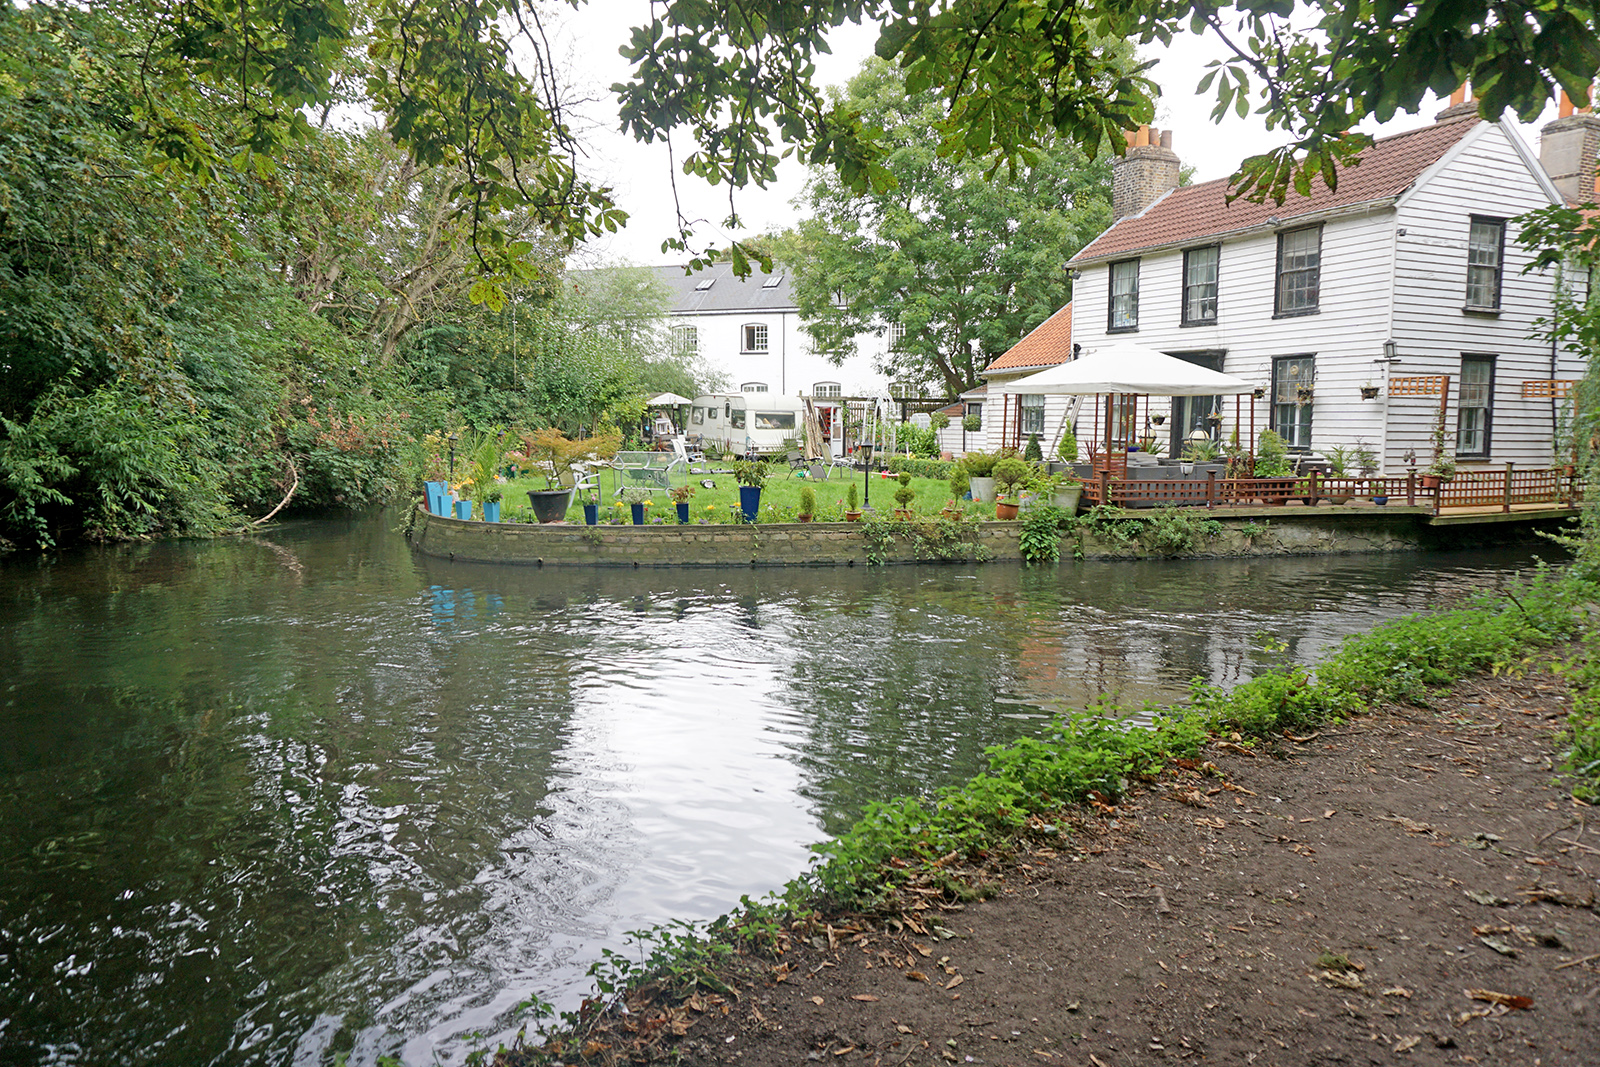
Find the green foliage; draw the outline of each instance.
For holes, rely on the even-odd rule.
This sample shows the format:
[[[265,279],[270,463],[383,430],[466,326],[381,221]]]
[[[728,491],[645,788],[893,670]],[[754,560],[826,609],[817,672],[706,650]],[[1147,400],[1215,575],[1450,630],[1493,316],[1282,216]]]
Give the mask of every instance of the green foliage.
[[[1574,795],[1592,804],[1600,801],[1600,631],[1591,631],[1585,636],[1582,650],[1567,669],[1573,696],[1573,706],[1568,718],[1569,731],[1564,739],[1568,746],[1563,766],[1576,780]]]
[[[936,432],[946,429],[950,424],[950,416],[943,409],[934,411],[930,415],[930,427]]]
[[[962,499],[970,490],[970,480],[969,476],[960,464],[950,464],[951,468],[948,478],[948,483],[952,497],[958,500]]]
[[[1042,462],[1043,456],[1038,433],[1030,434],[1030,436],[1022,457],[1026,461],[1033,463]]]
[[[1186,443],[1182,458],[1190,463],[1215,462],[1223,458],[1223,451],[1221,443],[1211,438],[1200,440],[1191,440]]]
[[[1061,510],[1051,505],[1035,505],[1027,510],[1023,516],[1019,535],[1019,547],[1021,556],[1025,564],[1053,564],[1059,561],[1062,527],[1072,518]]]
[[[1018,491],[1018,487],[1026,482],[1032,475],[1032,468],[1023,460],[1014,456],[1008,456],[995,463],[992,473],[1002,494],[1013,495]]]
[[[1173,505],[1164,505],[1152,510],[1140,533],[1140,539],[1152,550],[1168,555],[1181,555],[1193,553],[1223,532],[1224,527],[1221,522],[1205,517],[1204,512],[1198,509]]]
[[[868,546],[867,557],[869,565],[883,565],[897,542],[903,539],[910,543],[916,559],[930,561],[986,561],[992,554],[978,542],[978,530],[975,523],[967,519],[951,520],[941,516],[906,520],[871,517],[859,525],[859,532]],[[908,486],[899,491],[908,491]]]
[[[1078,457],[1079,445],[1073,429],[1070,425],[1063,428],[1060,440],[1057,449],[1057,457],[1060,461],[1068,463],[1077,463]]]
[[[951,397],[977,384],[980,369],[1071,299],[1071,281],[1060,266],[1109,224],[1109,170],[1105,157],[1094,163],[1073,143],[1038,130],[1026,163],[1000,172],[941,153],[929,131],[940,122],[942,107],[934,92],[914,88],[894,65],[870,58],[837,103],[850,117],[850,127],[883,139],[885,182],[867,190],[815,166],[807,196],[811,216],[802,221],[782,252],[792,272],[796,300],[818,351],[844,353],[853,337],[892,322],[903,329],[878,368],[889,378],[933,383]],[[918,436],[913,449],[933,456],[936,446]]]
[[[848,483],[846,493],[846,509],[853,513],[860,510],[860,500],[856,483],[853,480]]]
[[[742,460],[733,464],[733,471],[736,482],[741,486],[752,487],[763,487],[770,476],[770,469],[766,461],[760,460]]]
[[[1256,477],[1284,477],[1292,472],[1287,458],[1288,454],[1287,444],[1281,436],[1271,429],[1264,429],[1259,436],[1254,471]]]
[[[973,451],[965,454],[960,462],[972,478],[988,477],[992,476],[995,466],[999,461],[1000,457],[992,453]]]
[[[917,478],[942,479],[948,477],[952,468],[956,466],[955,461],[948,461],[906,456],[902,454],[896,454],[889,459],[886,469],[893,473],[909,472]]]
[[[968,414],[962,417],[962,426],[963,430],[969,433],[974,433],[981,430],[981,416],[977,414]]]
[[[799,505],[799,513],[808,516],[814,515],[816,511],[816,496],[815,491],[811,486],[807,485],[800,490]]]
[[[923,458],[936,458],[939,452],[936,432],[930,428],[923,428],[909,421],[895,426],[897,448],[909,450],[912,455]]]
[[[718,146],[691,159],[685,167],[715,182],[766,184],[786,151],[834,168],[839,186],[854,194],[881,193],[896,181],[894,128],[826,96],[813,81],[825,29],[848,22],[879,27],[875,54],[902,77],[908,94],[925,94],[941,102],[926,119],[925,150],[944,159],[985,162],[988,174],[1013,174],[1032,163],[1052,132],[1094,154],[1124,151],[1120,132],[1153,121],[1158,90],[1128,47],[1105,47],[1106,40],[1144,46],[1188,31],[1224,36],[1232,47],[1196,87],[1217,100],[1212,116],[1259,114],[1289,143],[1246,161],[1235,193],[1282,201],[1291,189],[1305,195],[1316,181],[1337,184],[1339,163],[1370,140],[1352,131],[1361,119],[1419,112],[1429,91],[1442,96],[1466,81],[1476,88],[1480,116],[1496,120],[1508,107],[1530,122],[1561,87],[1583,100],[1600,57],[1594,7],[1587,4],[1313,4],[1294,17],[1286,4],[1255,2],[1232,8],[1055,0],[997,5],[987,0],[953,0],[936,8],[877,0],[752,0],[731,20],[719,4],[678,4],[653,28],[636,30],[625,54],[637,67],[632,81],[621,88],[624,126],[648,140],[682,124],[699,144]]]

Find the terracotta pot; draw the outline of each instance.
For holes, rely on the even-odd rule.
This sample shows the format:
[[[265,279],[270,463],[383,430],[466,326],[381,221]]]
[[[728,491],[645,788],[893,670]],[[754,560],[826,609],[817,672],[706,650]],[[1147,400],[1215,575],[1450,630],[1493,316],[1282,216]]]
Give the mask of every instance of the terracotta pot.
[[[1000,520],[1013,520],[1017,518],[1020,510],[1020,505],[1013,502],[997,502],[995,506],[996,508],[996,518]]]
[[[946,508],[940,512],[941,516],[946,519],[953,522],[958,521],[962,518],[962,512],[960,509]]]
[[[914,514],[911,510],[898,508],[894,510],[894,516],[897,520],[909,522],[914,518]]]
[[[811,523],[813,520],[813,516],[808,514],[796,515],[796,517],[798,522],[805,523]]]
[[[860,511],[845,511],[845,517],[846,521],[853,522],[861,522],[863,512]]]

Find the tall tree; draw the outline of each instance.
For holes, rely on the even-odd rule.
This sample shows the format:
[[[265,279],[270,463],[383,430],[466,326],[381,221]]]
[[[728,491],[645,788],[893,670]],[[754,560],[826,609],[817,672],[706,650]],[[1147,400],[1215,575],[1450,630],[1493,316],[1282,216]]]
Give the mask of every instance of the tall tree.
[[[883,165],[894,181],[885,189],[857,195],[837,172],[815,167],[805,198],[811,213],[781,253],[792,268],[796,298],[817,349],[844,356],[859,333],[892,331],[893,342],[879,370],[893,379],[936,385],[952,395],[977,384],[980,369],[1071,299],[1065,262],[1110,223],[1108,160],[1092,161],[1066,138],[1042,137],[1028,164],[989,175],[981,163],[944,156],[926,133],[939,118],[942,102],[932,90],[908,93],[905,74],[882,60],[870,59],[838,99],[888,146]]]
[[[1159,88],[1128,53],[1099,46],[1108,39],[1146,45],[1188,30],[1220,37],[1231,51],[1199,88],[1216,94],[1218,114],[1257,107],[1271,127],[1286,131],[1282,148],[1247,160],[1237,190],[1252,196],[1282,198],[1291,185],[1305,192],[1314,176],[1335,183],[1335,161],[1363,148],[1368,138],[1350,132],[1364,117],[1418,111],[1426,91],[1444,94],[1471,81],[1483,116],[1495,119],[1508,107],[1531,120],[1561,86],[1576,100],[1586,100],[1600,57],[1596,0],[1454,0],[1442,4],[1401,0],[1315,0],[1301,8],[1284,0],[1242,0],[1232,6],[1167,0],[659,0],[651,24],[635,30],[626,54],[638,64],[632,81],[619,86],[625,127],[648,141],[675,127],[688,127],[702,148],[686,159],[685,170],[734,185],[772,181],[779,157],[793,150],[809,163],[829,163],[852,191],[883,190],[893,180],[884,162],[895,148],[844,101],[827,99],[815,84],[815,56],[826,51],[826,31],[850,23],[879,26],[876,55],[903,68],[911,91],[936,90],[945,104],[933,134],[945,154],[1008,164],[1029,162],[1049,134],[1067,136],[1089,151],[1122,151],[1121,131],[1152,120]]]

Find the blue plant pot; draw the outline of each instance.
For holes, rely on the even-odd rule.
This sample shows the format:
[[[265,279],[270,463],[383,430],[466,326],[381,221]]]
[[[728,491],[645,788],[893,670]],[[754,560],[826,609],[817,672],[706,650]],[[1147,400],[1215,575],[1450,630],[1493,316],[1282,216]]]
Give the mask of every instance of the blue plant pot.
[[[679,524],[688,524],[690,520],[690,505],[686,502],[680,502],[675,505]]]
[[[456,517],[461,520],[470,520],[472,513],[472,502],[463,500],[455,502],[455,509]]]
[[[645,525],[646,505],[642,503],[630,503],[633,525]]]
[[[428,510],[435,515],[446,513],[447,508],[445,503],[447,490],[447,483],[440,481],[425,481],[424,486]]]
[[[1380,496],[1373,496],[1371,499],[1373,504],[1379,506],[1385,506],[1388,502],[1388,498],[1385,494]]]
[[[482,506],[484,517],[484,521],[494,523],[500,522],[501,516],[501,502],[485,502]]]
[[[757,522],[761,492],[761,486],[739,486],[741,511],[744,521],[752,523]]]
[[[597,503],[585,503],[582,505],[585,523],[588,527],[597,525],[599,508]]]

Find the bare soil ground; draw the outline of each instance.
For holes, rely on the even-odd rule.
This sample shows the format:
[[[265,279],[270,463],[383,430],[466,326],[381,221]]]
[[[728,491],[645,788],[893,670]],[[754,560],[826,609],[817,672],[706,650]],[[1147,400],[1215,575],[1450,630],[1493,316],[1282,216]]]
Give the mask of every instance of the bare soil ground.
[[[1469,679],[1430,709],[1394,708],[1255,752],[1224,742],[1207,750],[1210,767],[1177,768],[1112,809],[1078,811],[1067,834],[976,875],[996,890],[992,899],[961,903],[931,885],[909,892],[900,918],[840,916],[793,935],[781,957],[741,959],[724,995],[702,990],[685,1002],[648,987],[633,994],[627,1016],[607,1019],[588,1045],[590,1056],[755,1067],[803,1064],[1064,1064],[1105,1067],[1185,1062],[1252,1065],[1482,1064],[1593,1067],[1600,1064],[1600,809],[1577,802],[1557,788],[1552,759],[1568,705],[1562,681],[1544,675]]]

